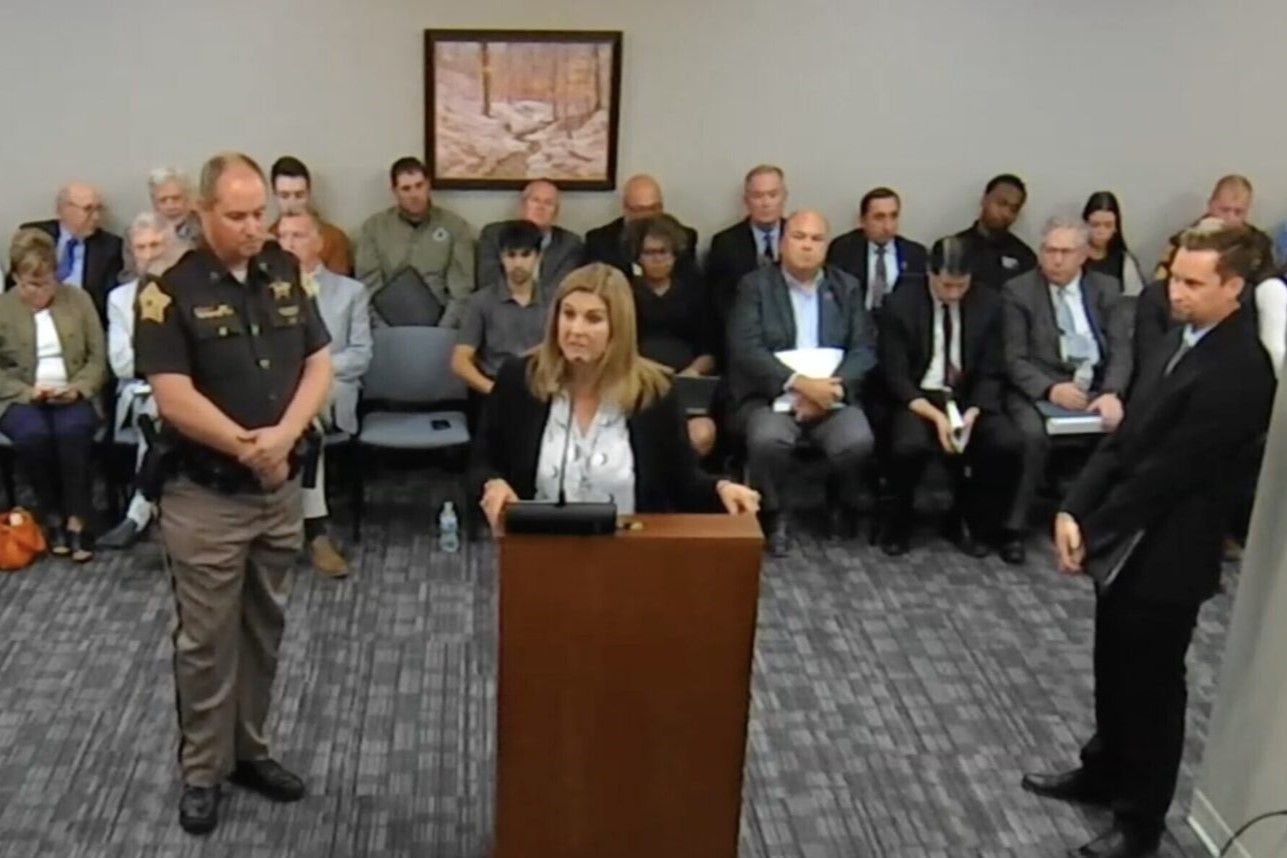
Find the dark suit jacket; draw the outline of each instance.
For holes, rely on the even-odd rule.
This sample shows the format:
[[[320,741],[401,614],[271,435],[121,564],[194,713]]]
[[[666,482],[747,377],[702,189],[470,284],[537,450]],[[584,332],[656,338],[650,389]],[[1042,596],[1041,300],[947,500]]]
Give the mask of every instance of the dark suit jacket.
[[[630,279],[633,275],[633,261],[626,246],[625,225],[624,219],[619,217],[612,222],[591,230],[585,234],[585,262],[604,262],[618,268]],[[684,230],[687,237],[688,247],[686,253],[677,261],[677,265],[689,265],[691,271],[697,271],[696,254],[698,235],[694,229],[685,226]]]
[[[83,287],[92,299],[102,322],[106,326],[106,294],[117,285],[123,268],[122,238],[99,228],[85,240],[83,275]],[[55,219],[25,223],[19,228],[36,228],[48,233],[56,242],[59,234],[59,222]],[[6,289],[14,284],[10,273],[5,282]]]
[[[1037,269],[1010,279],[1003,288],[1004,307],[1003,314],[1005,359],[1008,382],[1031,400],[1044,400],[1053,384],[1071,380],[1077,367],[1061,360],[1055,312],[1044,275]],[[1121,302],[1121,286],[1115,279],[1095,272],[1084,272],[1080,281],[1085,313],[1102,352],[1094,390],[1124,396],[1131,378],[1132,357],[1130,309]]]
[[[783,392],[783,387],[793,372],[775,356],[775,352],[794,349],[796,342],[796,323],[786,281],[779,266],[759,268],[745,276],[739,286],[728,327],[730,396],[738,413],[753,405],[769,403]],[[819,346],[841,348],[846,354],[835,375],[843,380],[848,402],[857,402],[867,375],[876,364],[875,330],[870,316],[865,309],[856,279],[838,269],[826,266],[818,288],[820,297]]]
[[[760,267],[760,253],[757,239],[753,233],[749,218],[744,218],[737,223],[715,234],[712,240],[705,267],[711,296],[722,323],[726,323],[736,296],[737,287],[743,276]],[[780,222],[780,234],[785,231],[785,219]]]
[[[688,438],[685,419],[673,387],[663,397],[627,418],[635,469],[635,508],[637,512],[717,512],[723,509],[716,492],[717,479],[701,470]],[[483,479],[503,478],[521,499],[532,499],[535,495],[535,479],[542,438],[550,411],[550,403],[538,400],[528,388],[527,375],[530,358],[517,358],[507,361],[498,372],[495,387],[485,401],[482,430],[474,446],[475,472]]]
[[[1179,345],[1182,329],[1172,330],[1161,346],[1145,357],[1146,364],[1122,425],[1102,442],[1067,495],[1061,508],[1079,521],[1089,557],[1104,556],[1141,529],[1145,534],[1114,587],[1146,600],[1195,604],[1217,591],[1227,515],[1229,474],[1243,452],[1266,433],[1276,384],[1269,360],[1246,313],[1240,310],[1208,332],[1166,377],[1162,370]]]
[[[552,297],[559,284],[568,273],[583,264],[584,246],[581,237],[556,225],[552,230],[550,244],[542,253],[538,287],[540,294],[546,298]],[[505,273],[500,260],[499,241],[500,233],[505,222],[495,222],[485,226],[481,232],[477,244],[476,271],[476,289],[483,289],[502,281]]]
[[[826,262],[852,274],[858,281],[865,301],[867,290],[869,241],[862,229],[855,229],[834,238],[828,248]],[[919,243],[897,236],[895,240],[899,268],[889,285],[896,291],[896,287],[906,278],[909,282],[913,279],[924,281],[927,277],[928,257],[926,248]]]
[[[895,400],[904,405],[923,395],[920,385],[932,359],[934,313],[932,296],[927,281],[912,281],[896,290],[883,304],[879,324],[878,363],[887,389]],[[1000,392],[1004,375],[1001,338],[1001,298],[991,290],[970,288],[960,303],[961,376],[952,396],[964,409],[973,406],[985,412],[1000,412]]]

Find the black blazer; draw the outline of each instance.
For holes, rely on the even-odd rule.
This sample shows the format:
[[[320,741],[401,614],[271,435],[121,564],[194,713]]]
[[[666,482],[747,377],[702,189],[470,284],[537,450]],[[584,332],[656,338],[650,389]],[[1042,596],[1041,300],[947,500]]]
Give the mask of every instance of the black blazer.
[[[612,265],[620,270],[629,278],[633,277],[633,261],[626,246],[626,232],[624,219],[620,217],[609,223],[588,231],[585,236],[585,262],[602,262]],[[688,247],[684,255],[676,261],[677,267],[685,265],[692,271],[697,271],[696,252],[698,234],[694,229],[685,226],[684,230],[687,238]]]
[[[726,323],[736,296],[737,286],[743,277],[760,266],[760,250],[748,217],[714,235],[706,261],[706,273],[711,297],[721,323]],[[785,220],[781,220],[779,228],[779,235],[785,232]]]
[[[673,387],[663,397],[627,418],[635,469],[635,510],[640,513],[691,512],[719,512],[724,510],[716,491],[717,478],[702,471],[687,435],[686,422]],[[551,405],[536,398],[528,388],[527,375],[530,358],[515,358],[506,362],[497,374],[495,387],[485,400],[482,429],[474,445],[474,471],[481,479],[504,478],[522,500],[535,497],[535,479],[541,443]]]
[[[1102,442],[1074,484],[1061,507],[1079,521],[1089,557],[1106,556],[1142,528],[1144,536],[1115,586],[1145,600],[1197,604],[1217,592],[1229,503],[1231,474],[1242,472],[1235,466],[1267,430],[1275,385],[1273,371],[1249,315],[1240,309],[1206,334],[1166,377],[1162,371],[1179,346],[1182,330],[1174,329],[1146,359],[1122,425]]]
[[[858,280],[865,303],[867,290],[869,241],[862,229],[855,229],[834,238],[828,246],[826,262],[847,272]],[[897,235],[894,240],[900,267],[889,284],[896,293],[898,285],[906,278],[910,282],[914,279],[923,281],[927,278],[928,256],[925,246]]]
[[[728,327],[730,396],[738,413],[750,406],[769,403],[780,394],[792,371],[775,356],[775,352],[794,349],[796,341],[795,317],[786,281],[780,267],[765,266],[747,274],[740,283]],[[848,402],[857,402],[867,375],[876,364],[875,330],[854,278],[837,268],[825,267],[818,289],[820,300],[819,346],[840,348],[846,354],[834,375],[842,379]]]
[[[83,287],[92,299],[102,322],[106,325],[106,294],[117,285],[123,268],[122,238],[100,229],[85,239]],[[55,219],[23,223],[20,228],[34,228],[44,231],[57,241],[59,233],[59,221]],[[11,273],[5,280],[6,289],[14,285]]]
[[[878,362],[887,389],[895,400],[904,405],[924,395],[919,385],[932,359],[934,313],[932,296],[927,282],[909,282],[892,293],[883,304],[879,323]],[[960,304],[961,376],[953,392],[955,400],[964,407],[974,406],[985,412],[1000,412],[1000,394],[1004,372],[1001,332],[1001,299],[992,290],[969,288]]]

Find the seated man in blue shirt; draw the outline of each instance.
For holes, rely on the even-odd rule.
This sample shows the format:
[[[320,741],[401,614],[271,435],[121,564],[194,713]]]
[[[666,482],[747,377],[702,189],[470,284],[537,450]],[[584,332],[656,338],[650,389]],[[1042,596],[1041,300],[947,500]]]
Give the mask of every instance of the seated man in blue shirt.
[[[802,438],[822,449],[828,460],[838,502],[831,510],[833,530],[851,536],[855,522],[854,492],[860,467],[872,451],[874,442],[871,428],[858,402],[864,380],[876,362],[874,329],[855,277],[824,264],[829,229],[826,219],[815,211],[800,211],[788,218],[781,241],[779,265],[761,267],[743,277],[731,312],[728,331],[730,396],[733,403],[733,430],[745,436],[751,478],[762,494],[768,550],[775,556],[786,555],[789,543],[785,518],[781,510],[783,485],[790,469],[793,450]],[[844,353],[839,366],[827,377],[811,378],[792,370],[777,354],[791,349],[837,348]]]

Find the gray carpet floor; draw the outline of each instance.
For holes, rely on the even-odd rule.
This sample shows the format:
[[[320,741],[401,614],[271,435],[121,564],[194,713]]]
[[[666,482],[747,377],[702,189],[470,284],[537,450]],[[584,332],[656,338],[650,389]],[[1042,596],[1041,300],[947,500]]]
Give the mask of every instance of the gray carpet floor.
[[[421,474],[377,484],[361,544],[349,547],[356,572],[345,581],[323,580],[302,567],[294,582],[272,723],[278,753],[309,782],[310,796],[296,805],[276,806],[236,789],[224,803],[221,827],[207,840],[190,839],[177,826],[178,773],[170,659],[171,595],[155,542],[81,566],[50,559],[0,580],[0,857],[305,856],[486,856],[491,842],[496,682],[495,551],[489,543],[474,543],[455,556],[438,552]],[[894,563],[864,542],[833,542],[804,533],[794,556],[763,567],[741,845],[744,858],[851,856],[1057,856],[1106,825],[1103,814],[1037,799],[1018,789],[1020,771],[1070,765],[1091,726],[1091,600],[1088,585],[1055,574],[1046,545],[1035,535],[1026,568],[964,558],[927,531],[909,556]],[[1182,820],[1211,705],[1230,599],[1223,595],[1204,608],[1190,660],[1190,727],[1181,788],[1163,855],[1205,855]]]

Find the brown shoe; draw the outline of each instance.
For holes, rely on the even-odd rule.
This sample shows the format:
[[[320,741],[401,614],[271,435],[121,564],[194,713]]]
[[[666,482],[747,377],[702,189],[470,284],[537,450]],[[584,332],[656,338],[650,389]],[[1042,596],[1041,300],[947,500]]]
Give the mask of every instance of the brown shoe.
[[[309,547],[310,559],[313,567],[318,573],[327,578],[343,578],[348,574],[349,568],[347,562],[327,534],[320,534],[311,541]]]

